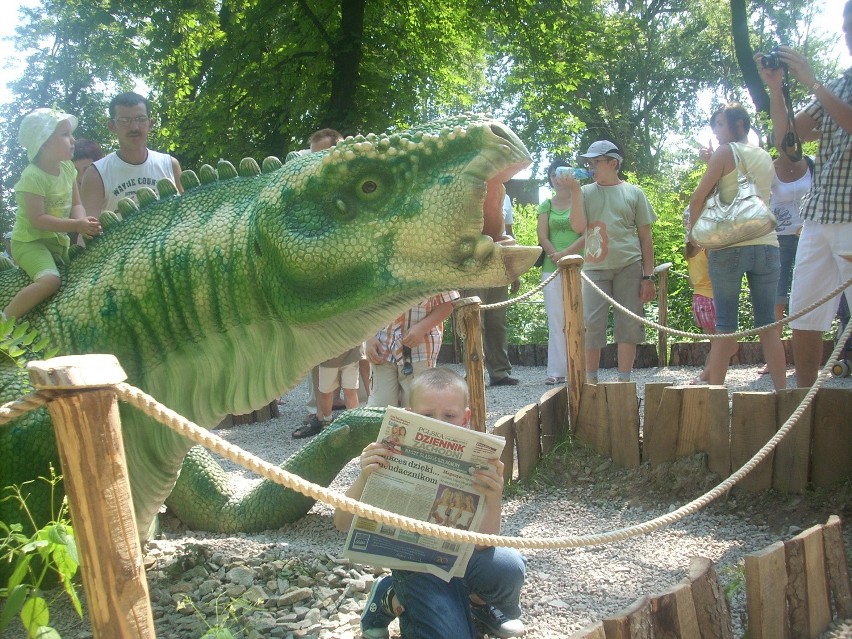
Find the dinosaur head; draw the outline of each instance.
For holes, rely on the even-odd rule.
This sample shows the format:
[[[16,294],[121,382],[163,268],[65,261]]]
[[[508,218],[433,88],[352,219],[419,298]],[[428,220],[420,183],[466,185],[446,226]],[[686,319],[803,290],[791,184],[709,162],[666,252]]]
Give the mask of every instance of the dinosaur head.
[[[350,137],[323,153],[307,155],[283,166],[280,179],[269,183],[259,198],[256,220],[262,244],[257,249],[277,262],[270,270],[278,273],[289,292],[323,304],[330,291],[348,291],[370,303],[382,303],[404,296],[408,306],[437,292],[460,288],[505,285],[530,267],[539,254],[539,247],[504,246],[495,243],[502,231],[503,182],[531,162],[524,144],[504,125],[482,116],[466,116],[436,121],[404,133]]]

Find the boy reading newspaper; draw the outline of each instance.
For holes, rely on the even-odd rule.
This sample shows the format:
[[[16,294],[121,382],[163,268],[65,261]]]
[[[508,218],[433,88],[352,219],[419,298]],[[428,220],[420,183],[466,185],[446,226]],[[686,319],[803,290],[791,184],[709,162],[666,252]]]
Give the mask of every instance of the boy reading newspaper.
[[[388,626],[395,617],[399,617],[401,633],[407,639],[475,639],[481,631],[493,637],[513,637],[523,634],[524,626],[520,619],[519,595],[525,576],[525,560],[516,549],[478,546],[474,550],[462,577],[454,577],[448,581],[427,572],[394,569],[391,575],[381,576],[374,584],[360,620],[363,637],[383,639],[389,637]],[[468,427],[470,415],[468,390],[465,380],[449,369],[435,368],[423,371],[412,383],[409,411],[459,426]],[[479,468],[473,471],[473,483],[485,502],[484,513],[477,531],[490,534],[500,534],[503,481],[503,463],[498,459],[490,459],[488,468]],[[377,470],[390,465],[389,456],[396,453],[383,442],[373,442],[366,446],[360,456],[360,474],[345,495],[357,499],[361,499],[368,477]],[[335,526],[342,531],[349,530],[354,515],[337,509],[334,516]],[[451,512],[449,504],[442,512]]]

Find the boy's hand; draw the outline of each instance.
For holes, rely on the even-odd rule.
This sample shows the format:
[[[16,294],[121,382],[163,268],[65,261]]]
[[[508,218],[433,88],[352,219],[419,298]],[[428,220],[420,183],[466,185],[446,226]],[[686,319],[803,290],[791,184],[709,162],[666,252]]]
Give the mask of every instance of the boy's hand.
[[[97,218],[89,216],[76,220],[76,232],[84,236],[93,237],[99,235],[101,232],[101,226],[99,221]]]
[[[359,458],[359,463],[361,470],[361,474],[365,479],[374,472],[382,467],[388,467],[389,463],[386,457],[391,452],[379,442],[372,442],[364,448]]]
[[[504,465],[502,461],[498,459],[488,460],[491,468],[483,470],[482,469],[476,470],[473,476],[474,483],[479,490],[483,493],[486,503],[499,503],[501,502],[504,483],[503,479]]]

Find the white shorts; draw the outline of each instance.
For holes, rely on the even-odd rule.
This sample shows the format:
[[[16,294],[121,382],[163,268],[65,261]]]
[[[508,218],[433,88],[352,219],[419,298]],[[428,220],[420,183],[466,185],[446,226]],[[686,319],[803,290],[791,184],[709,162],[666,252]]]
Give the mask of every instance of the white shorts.
[[[852,223],[821,224],[807,219],[804,224],[797,249],[789,311],[792,315],[816,302],[852,277]],[[789,322],[792,329],[824,332],[829,330],[837,312],[839,301],[839,295],[797,320]],[[846,292],[847,300],[852,299],[852,287],[847,287]]]
[[[319,375],[318,388],[320,392],[327,393],[333,392],[339,387],[346,389],[358,389],[360,373],[359,368],[359,360],[339,368],[330,368],[319,366]]]

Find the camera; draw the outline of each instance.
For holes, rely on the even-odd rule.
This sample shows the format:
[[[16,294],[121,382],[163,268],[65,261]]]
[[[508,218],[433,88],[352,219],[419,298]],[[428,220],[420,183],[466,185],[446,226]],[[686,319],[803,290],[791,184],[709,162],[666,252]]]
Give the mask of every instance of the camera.
[[[403,364],[402,371],[404,376],[412,375],[414,371],[412,361],[412,355],[411,348],[404,346],[403,349]]]
[[[787,65],[782,61],[777,45],[769,53],[765,54],[761,57],[761,64],[763,68],[770,69],[786,69]]]

